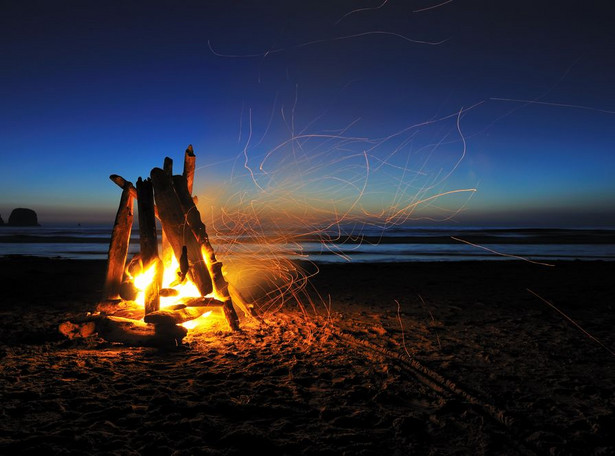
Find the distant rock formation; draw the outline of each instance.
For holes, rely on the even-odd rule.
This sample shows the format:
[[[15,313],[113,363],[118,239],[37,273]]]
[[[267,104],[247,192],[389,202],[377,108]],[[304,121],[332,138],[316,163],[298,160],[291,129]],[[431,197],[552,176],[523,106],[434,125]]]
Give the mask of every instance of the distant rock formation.
[[[3,226],[5,224],[0,214],[0,226]]]
[[[23,208],[15,208],[11,213],[8,220],[8,226],[18,226],[22,227],[27,226],[40,226],[37,219],[37,215],[35,211],[31,209]]]

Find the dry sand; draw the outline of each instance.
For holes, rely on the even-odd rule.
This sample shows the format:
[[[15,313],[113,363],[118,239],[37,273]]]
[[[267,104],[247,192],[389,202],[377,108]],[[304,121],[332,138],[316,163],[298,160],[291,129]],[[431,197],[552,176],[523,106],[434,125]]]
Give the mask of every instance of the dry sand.
[[[615,454],[615,357],[526,289],[549,300],[612,350],[615,346],[613,263],[566,262],[550,268],[518,262],[433,263],[323,266],[313,285],[331,302],[307,318],[297,309],[291,307],[267,316],[265,325],[244,325],[243,333],[214,332],[188,335],[184,349],[170,350],[117,346],[98,339],[65,341],[56,329],[59,323],[94,309],[103,282],[104,262],[22,258],[0,258],[1,301],[0,310],[0,454],[83,454],[154,455],[245,454],[420,455]]]

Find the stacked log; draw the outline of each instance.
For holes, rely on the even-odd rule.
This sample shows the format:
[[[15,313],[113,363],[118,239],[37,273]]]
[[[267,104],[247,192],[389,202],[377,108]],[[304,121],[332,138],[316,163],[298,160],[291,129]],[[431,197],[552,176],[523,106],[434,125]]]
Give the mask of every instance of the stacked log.
[[[231,330],[239,330],[239,321],[229,290],[229,285],[222,274],[222,263],[217,260],[192,194],[196,158],[191,144],[185,151],[183,174],[173,176],[173,161],[166,157],[162,168],[153,168],[148,179],[139,178],[135,189],[132,183],[117,175],[111,175],[110,179],[123,189],[110,243],[104,294],[98,309],[104,313],[76,325],[69,322],[59,329],[68,337],[96,332],[107,340],[135,345],[166,345],[181,342],[187,331],[179,324],[199,317],[210,307],[221,307]],[[202,296],[186,299],[171,308],[160,310],[160,296],[176,296],[175,282],[168,288],[162,288],[164,265],[159,255],[156,217],[161,221],[163,247],[169,245],[180,266],[176,283],[181,283],[187,275],[195,284]],[[145,314],[143,322],[119,317],[107,316],[106,313],[113,313],[113,302],[133,301],[137,292],[133,280],[134,275],[155,267],[154,279],[145,291]],[[140,252],[126,267],[126,260],[133,219],[133,207],[136,198],[138,207]],[[246,316],[257,317],[253,307],[247,307],[239,299],[237,303]],[[217,298],[208,297],[214,291]]]

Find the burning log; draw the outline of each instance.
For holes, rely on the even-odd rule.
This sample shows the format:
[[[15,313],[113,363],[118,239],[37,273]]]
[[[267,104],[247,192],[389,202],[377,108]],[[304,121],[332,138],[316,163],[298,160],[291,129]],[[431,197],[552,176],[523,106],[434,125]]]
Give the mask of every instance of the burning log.
[[[123,188],[119,206],[116,216],[111,238],[108,254],[108,259],[106,276],[103,295],[103,300],[115,300],[120,299],[120,288],[124,272],[124,266],[127,258],[128,248],[134,215],[133,210],[134,202],[134,198],[133,194],[134,188],[130,182],[123,180]]]
[[[181,303],[187,307],[220,307],[224,305],[224,302],[214,298],[202,297],[197,298],[188,298],[181,301]]]
[[[185,328],[175,325],[155,325],[144,323],[143,321],[113,316],[99,315],[93,315],[76,322],[63,322],[59,327],[59,331],[70,339],[91,337],[96,334],[107,341],[121,343],[132,346],[174,347],[180,345],[187,332]]]
[[[196,319],[205,313],[207,309],[206,307],[184,307],[184,308],[172,310],[165,309],[150,313],[144,317],[144,322],[159,325],[173,325],[180,324],[184,322]]]
[[[159,168],[154,168],[151,172],[151,178],[162,227],[177,259],[181,258],[183,247],[186,246],[190,268],[189,275],[203,296],[212,292],[213,288],[211,279],[201,253],[200,246],[191,230],[186,227],[185,212],[183,212],[171,178],[165,171]]]
[[[133,301],[137,298],[138,290],[135,285],[133,281],[129,280],[122,281],[120,288],[120,295],[123,300],[128,301]]]
[[[154,210],[154,200],[152,184],[150,179],[143,180],[139,177],[137,184],[138,207],[139,211],[138,217],[139,225],[140,253],[144,266],[147,267],[154,259],[158,257],[158,246],[155,219]]]
[[[145,314],[159,310],[160,306],[160,289],[162,288],[162,284],[164,271],[164,266],[161,260],[157,256],[152,263],[151,267],[155,268],[153,278],[146,288],[144,296],[144,310]]]
[[[95,322],[95,330],[106,340],[134,345],[156,345],[181,342],[186,333],[185,328],[179,328],[177,324],[198,318],[210,307],[222,307],[227,321],[232,330],[239,330],[239,321],[233,302],[248,316],[259,318],[252,306],[246,305],[239,292],[227,283],[222,272],[222,263],[217,260],[196,204],[197,198],[192,196],[196,158],[191,144],[184,153],[184,167],[182,175],[173,175],[173,161],[167,157],[162,168],[153,168],[148,179],[138,179],[136,189],[130,182],[118,175],[110,175],[111,180],[123,189],[111,243],[105,291],[106,301],[101,301],[98,307],[102,314],[76,326],[69,322],[60,330],[68,336],[83,337],[93,332],[91,322]],[[134,199],[138,200],[140,252],[126,266],[126,258],[133,217]],[[172,255],[178,259],[178,279],[162,287],[164,265],[171,265]],[[159,257],[156,218],[162,223],[163,261]],[[174,304],[160,311],[160,297],[177,297]],[[191,295],[200,294],[200,297],[179,298],[195,284],[198,292],[188,291]],[[149,325],[138,320],[143,316],[143,305],[145,309],[145,320]],[[216,298],[208,297],[214,291]]]
[[[145,291],[145,314],[159,310],[160,306],[160,300],[159,291],[162,287],[162,282],[164,270],[164,266],[158,256],[158,246],[155,219],[154,206],[154,198],[152,184],[150,178],[143,181],[140,177],[137,182],[138,207],[139,211],[139,223],[140,251],[144,269],[151,267],[155,268],[154,278]]]
[[[179,291],[173,288],[161,288],[159,292],[160,297],[172,297],[177,296],[179,295]]]
[[[96,321],[96,329],[100,337],[110,342],[116,342],[134,346],[151,346],[162,347],[175,346],[179,345],[187,333],[186,329],[180,326],[166,327],[162,328],[155,325],[150,325],[140,321],[127,319],[119,317],[110,316]]]
[[[209,241],[205,226],[202,222],[199,210],[196,207],[189,191],[186,177],[182,175],[175,175],[173,178],[173,184],[182,209],[186,216],[186,220],[196,240],[202,248],[201,255],[206,254],[208,263],[212,276],[214,288],[219,295],[224,298],[224,304],[223,308],[227,321],[233,330],[239,330],[239,325],[238,318],[233,306],[231,298],[228,290],[228,284],[223,277],[221,269],[222,263],[217,261],[212,247]],[[245,313],[248,315],[247,308]]]

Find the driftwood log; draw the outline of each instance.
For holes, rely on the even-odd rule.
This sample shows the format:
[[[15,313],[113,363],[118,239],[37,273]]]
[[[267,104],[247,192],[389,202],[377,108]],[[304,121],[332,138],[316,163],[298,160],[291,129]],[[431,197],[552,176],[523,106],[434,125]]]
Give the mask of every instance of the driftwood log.
[[[144,302],[145,314],[159,310],[160,306],[160,293],[164,271],[164,266],[158,255],[158,241],[156,229],[154,206],[154,198],[152,184],[150,179],[142,180],[140,177],[137,182],[139,232],[140,242],[140,252],[144,270],[154,267],[155,269],[154,278],[147,287],[144,294],[145,298]]]
[[[214,298],[208,297],[194,297],[192,298],[186,298],[182,299],[181,304],[187,307],[222,307],[225,303]]]
[[[59,331],[70,339],[85,338],[98,334],[98,336],[109,342],[115,342],[133,346],[172,347],[180,345],[187,332],[185,328],[175,325],[158,325],[148,324],[138,320],[134,320],[115,316],[95,315],[73,322],[63,322],[59,327]]]
[[[223,310],[229,324],[233,330],[239,330],[239,323],[228,289],[228,284],[223,277],[221,269],[223,264],[218,262],[208,237],[205,226],[201,219],[200,213],[191,196],[188,188],[186,176],[181,175],[174,175],[172,180],[182,211],[184,212],[186,221],[196,240],[201,247],[201,255],[205,254],[210,270],[214,288],[219,296],[223,298],[224,303]],[[242,309],[249,316],[247,309]]]
[[[144,317],[144,322],[159,325],[173,325],[180,324],[187,321],[193,320],[201,316],[207,311],[207,307],[186,307],[179,309],[171,310],[165,309],[150,313]]]
[[[183,175],[186,179],[188,191],[190,195],[192,195],[193,189],[193,183],[195,170],[196,158],[193,149],[192,145],[189,145],[185,152],[184,157],[184,162]]]
[[[123,277],[134,216],[133,210],[135,189],[131,183],[124,180],[122,193],[118,210],[116,215],[109,248],[105,283],[103,294],[103,301],[116,300],[120,299],[120,289]]]
[[[177,258],[181,259],[183,247],[185,246],[190,267],[189,275],[201,294],[205,296],[213,291],[212,282],[201,252],[200,246],[186,222],[184,213],[174,188],[172,178],[163,169],[155,168],[151,172],[151,178],[157,207],[163,230]]]

